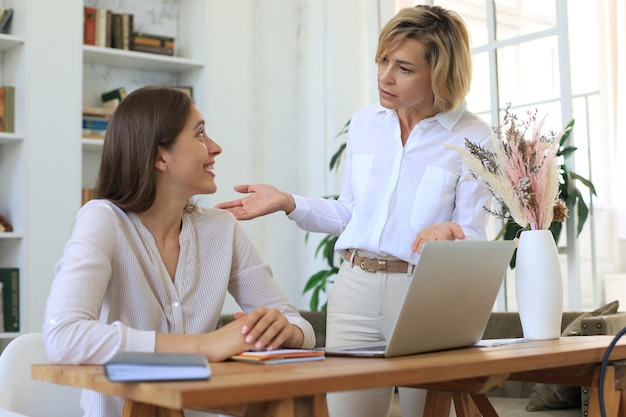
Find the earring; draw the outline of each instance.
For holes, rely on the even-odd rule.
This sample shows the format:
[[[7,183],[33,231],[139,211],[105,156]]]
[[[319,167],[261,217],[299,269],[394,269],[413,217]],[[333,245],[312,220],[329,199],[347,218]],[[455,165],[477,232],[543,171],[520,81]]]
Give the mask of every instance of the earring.
[[[165,163],[163,167],[164,171],[167,171],[167,166]]]

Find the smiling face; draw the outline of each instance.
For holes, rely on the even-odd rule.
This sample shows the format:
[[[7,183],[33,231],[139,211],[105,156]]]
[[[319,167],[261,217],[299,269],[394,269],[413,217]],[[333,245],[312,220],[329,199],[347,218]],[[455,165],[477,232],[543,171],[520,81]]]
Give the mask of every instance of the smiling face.
[[[204,129],[205,125],[202,115],[195,105],[193,106],[182,131],[178,135],[172,146],[168,149],[160,148],[157,169],[163,172],[169,186],[173,189],[178,189],[182,193],[189,196],[200,194],[211,194],[216,192],[215,175],[213,171],[216,156],[220,154],[222,149],[218,144],[208,137]]]
[[[397,47],[381,58],[378,64],[378,83],[380,104],[388,109],[401,110],[416,110],[421,114],[432,114],[434,98],[431,79],[431,72],[430,67],[424,57],[424,47],[421,42],[410,38],[404,38]]]

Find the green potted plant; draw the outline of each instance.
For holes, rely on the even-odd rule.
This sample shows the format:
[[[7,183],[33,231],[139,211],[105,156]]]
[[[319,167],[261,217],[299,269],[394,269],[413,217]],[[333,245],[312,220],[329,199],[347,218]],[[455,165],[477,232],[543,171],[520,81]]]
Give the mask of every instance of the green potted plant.
[[[569,212],[576,212],[578,220],[576,226],[577,236],[581,232],[589,214],[589,208],[583,197],[581,190],[577,186],[577,180],[586,187],[591,194],[596,195],[595,187],[591,181],[572,171],[565,165],[565,158],[573,154],[578,148],[567,144],[569,138],[574,125],[574,119],[567,126],[568,130],[561,138],[557,155],[560,160],[560,173],[561,179],[559,187],[560,198],[565,202]],[[326,302],[322,302],[321,296],[334,281],[335,276],[343,259],[336,255],[334,248],[338,237],[330,235],[326,235],[317,246],[315,252],[315,257],[322,256],[326,264],[324,269],[318,271],[310,276],[303,290],[303,294],[312,293],[309,305],[311,311],[326,311]],[[508,221],[503,224],[502,228],[495,239],[511,240],[517,237],[521,231],[521,227],[512,221]],[[346,146],[345,141],[340,143],[336,152],[332,155],[329,166],[331,173],[339,168]],[[549,228],[557,244],[563,227],[561,222],[553,222]],[[339,139],[348,132],[349,120],[337,135]],[[511,261],[511,267],[515,268],[515,254]],[[337,199],[339,195],[331,195],[323,197]],[[306,238],[307,242],[309,235],[307,232]]]

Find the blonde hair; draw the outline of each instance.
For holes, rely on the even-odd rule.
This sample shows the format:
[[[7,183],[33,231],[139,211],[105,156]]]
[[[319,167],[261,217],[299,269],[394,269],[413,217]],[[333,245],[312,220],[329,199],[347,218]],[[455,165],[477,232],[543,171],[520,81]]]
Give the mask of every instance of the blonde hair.
[[[424,57],[430,67],[435,111],[440,112],[455,110],[463,101],[470,89],[472,70],[472,59],[469,35],[467,28],[462,18],[456,13],[438,6],[417,5],[419,6],[401,9],[385,26],[380,33],[378,46],[375,58],[377,65],[391,51],[397,47],[401,41],[407,38],[414,39],[422,43],[425,49]]]

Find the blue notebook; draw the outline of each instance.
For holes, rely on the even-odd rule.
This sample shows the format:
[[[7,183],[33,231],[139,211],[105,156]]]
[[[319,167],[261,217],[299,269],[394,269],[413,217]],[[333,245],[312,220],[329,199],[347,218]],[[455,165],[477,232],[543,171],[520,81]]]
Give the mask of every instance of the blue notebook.
[[[119,352],[110,360],[104,364],[104,373],[110,381],[121,382],[162,381],[185,380],[205,380],[211,377],[211,369],[205,356],[200,354],[152,352]]]

